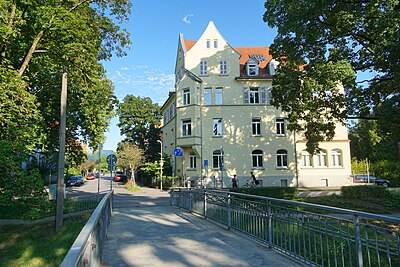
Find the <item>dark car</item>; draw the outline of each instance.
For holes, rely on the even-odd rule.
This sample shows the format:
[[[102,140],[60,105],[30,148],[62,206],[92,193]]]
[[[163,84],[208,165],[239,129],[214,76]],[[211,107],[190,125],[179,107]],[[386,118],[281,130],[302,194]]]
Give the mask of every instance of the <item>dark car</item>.
[[[125,175],[122,171],[117,171],[114,177],[114,181],[117,182],[121,182],[125,183],[126,182],[128,177],[127,177],[126,173]]]
[[[80,186],[84,184],[84,182],[83,177],[79,175],[80,176],[72,176],[67,180],[66,185],[67,186]]]
[[[385,179],[375,177],[374,175],[369,175],[363,174],[361,175],[354,175],[354,182],[368,183],[373,183],[377,185],[381,185],[385,187],[389,187],[390,185],[390,181]]]

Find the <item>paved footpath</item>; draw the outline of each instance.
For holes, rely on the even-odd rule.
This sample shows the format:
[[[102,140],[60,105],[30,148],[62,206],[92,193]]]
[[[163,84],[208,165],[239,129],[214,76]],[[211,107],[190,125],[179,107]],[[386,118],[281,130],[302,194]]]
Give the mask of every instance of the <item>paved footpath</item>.
[[[129,192],[120,185],[115,185],[114,209],[108,236],[103,249],[102,267],[139,266],[171,266],[175,267],[186,266],[256,266],[293,267],[302,265],[266,247],[233,232],[227,230],[199,217],[169,205],[169,194],[156,189],[144,188],[142,192]]]

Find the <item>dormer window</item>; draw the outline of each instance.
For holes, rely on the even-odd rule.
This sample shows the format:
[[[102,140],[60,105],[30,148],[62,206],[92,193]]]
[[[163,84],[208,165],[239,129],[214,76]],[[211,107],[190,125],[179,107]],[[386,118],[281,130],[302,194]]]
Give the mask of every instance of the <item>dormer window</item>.
[[[247,75],[250,76],[258,76],[258,62],[256,60],[252,59],[251,58],[248,62],[247,60]]]

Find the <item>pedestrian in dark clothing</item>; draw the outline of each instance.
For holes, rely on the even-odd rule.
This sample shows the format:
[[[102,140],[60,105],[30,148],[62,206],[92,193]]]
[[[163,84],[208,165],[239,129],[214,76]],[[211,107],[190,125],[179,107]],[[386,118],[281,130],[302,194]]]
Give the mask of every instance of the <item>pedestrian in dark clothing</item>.
[[[234,175],[232,179],[232,188],[237,188],[238,186],[238,179],[236,175]]]
[[[258,185],[259,183],[259,182],[256,178],[253,172],[251,172],[251,178],[254,184],[254,185]]]

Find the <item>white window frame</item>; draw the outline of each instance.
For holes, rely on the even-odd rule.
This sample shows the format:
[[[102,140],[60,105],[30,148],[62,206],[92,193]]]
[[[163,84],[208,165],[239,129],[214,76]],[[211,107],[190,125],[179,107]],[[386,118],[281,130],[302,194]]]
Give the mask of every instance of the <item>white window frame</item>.
[[[277,168],[282,169],[287,169],[288,167],[288,155],[287,150],[285,150],[281,149],[283,150],[278,150],[276,156],[277,161],[276,164]]]
[[[223,89],[222,87],[218,87],[216,88],[215,89],[215,105],[222,105],[223,103]]]
[[[256,87],[246,88],[247,87],[243,88],[243,100],[244,104],[265,104],[267,100],[266,92],[266,88],[264,87]]]
[[[221,60],[219,65],[220,67],[220,73],[218,74],[223,75],[227,75],[227,62],[225,60]]]
[[[182,97],[183,105],[190,105],[190,89],[186,88],[182,90]]]
[[[342,167],[342,154],[340,149],[333,149],[331,152],[332,163],[332,167]]]
[[[276,118],[276,134],[279,136],[286,136],[286,130],[285,123],[285,119],[281,118]]]
[[[205,76],[209,75],[208,74],[208,65],[207,61],[201,61],[200,64],[200,75]]]
[[[301,154],[302,162],[302,166],[305,167],[312,167],[313,165],[312,159],[312,155],[308,152],[305,150],[303,150]]]
[[[247,65],[247,75],[250,76],[258,76],[258,64],[256,63],[252,63],[248,62]]]
[[[213,46],[215,49],[218,48],[218,41],[219,40],[215,39],[213,41]]]
[[[206,48],[209,49],[211,48],[211,40],[210,39],[206,39]]]
[[[316,163],[318,167],[327,167],[327,155],[326,150],[322,150],[317,154],[316,155]]]
[[[204,88],[204,105],[212,105],[212,88]]]
[[[213,121],[213,128],[212,128],[213,130],[212,135],[215,137],[221,137],[222,135],[222,129],[223,131],[222,126],[223,126],[222,123],[222,118],[214,118]]]
[[[214,151],[213,152],[213,160],[212,165],[213,163],[212,168],[215,169],[220,169],[218,170],[222,169],[221,166],[222,165],[223,167],[223,155],[221,150],[216,150]]]
[[[261,136],[261,118],[259,117],[255,118],[252,118],[252,135],[255,136]]]
[[[182,120],[182,136],[191,136],[191,130],[192,132],[191,125],[191,119],[186,119]]]
[[[196,155],[190,155],[189,158],[189,168],[195,170],[197,168],[196,165]]]
[[[263,151],[259,150],[253,150],[251,155],[252,157],[252,168],[255,169],[259,169],[263,168]]]

